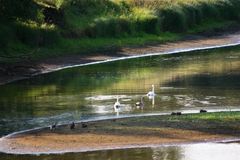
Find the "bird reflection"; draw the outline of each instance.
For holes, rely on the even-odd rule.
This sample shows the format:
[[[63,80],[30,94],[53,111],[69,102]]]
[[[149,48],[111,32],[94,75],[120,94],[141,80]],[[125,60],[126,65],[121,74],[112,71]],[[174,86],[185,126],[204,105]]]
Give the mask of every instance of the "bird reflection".
[[[135,104],[137,109],[143,109],[144,107],[144,101],[143,100],[144,96],[142,96],[139,102],[135,102],[137,103]]]
[[[171,146],[170,147],[166,147],[152,148],[152,159],[155,160],[181,160],[183,158],[181,153],[182,151],[183,150],[179,147]]]

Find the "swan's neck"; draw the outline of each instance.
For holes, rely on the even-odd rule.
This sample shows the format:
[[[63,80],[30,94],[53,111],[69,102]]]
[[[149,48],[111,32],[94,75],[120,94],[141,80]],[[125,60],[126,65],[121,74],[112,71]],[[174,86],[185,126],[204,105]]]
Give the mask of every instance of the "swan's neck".
[[[141,97],[141,103],[143,103],[143,97]]]
[[[152,85],[152,93],[154,93],[154,85]]]
[[[117,102],[119,102],[119,98],[117,96]]]

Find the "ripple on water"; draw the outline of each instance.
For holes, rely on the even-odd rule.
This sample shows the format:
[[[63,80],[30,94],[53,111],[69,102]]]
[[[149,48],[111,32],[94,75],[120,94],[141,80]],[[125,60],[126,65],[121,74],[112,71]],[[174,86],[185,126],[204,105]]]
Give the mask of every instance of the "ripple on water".
[[[117,98],[117,97],[121,99],[122,98],[129,98],[132,96],[122,95],[98,95],[96,96],[86,97],[85,100],[94,101],[108,100],[112,100]]]
[[[226,97],[216,96],[206,96],[205,98],[206,100],[215,99],[221,99],[219,100],[223,99],[226,99]]]
[[[229,56],[225,58],[229,59],[238,59],[240,57],[238,56]]]

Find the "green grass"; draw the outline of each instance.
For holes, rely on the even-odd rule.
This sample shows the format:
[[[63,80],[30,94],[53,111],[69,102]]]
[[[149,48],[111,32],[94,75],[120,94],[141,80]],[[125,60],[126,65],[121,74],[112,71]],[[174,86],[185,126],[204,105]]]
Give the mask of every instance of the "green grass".
[[[0,56],[0,62],[5,63],[13,63],[20,62],[24,59],[39,60],[47,58],[62,56],[67,55],[84,54],[84,55],[97,53],[95,52],[100,51],[108,51],[128,46],[142,46],[148,44],[158,43],[162,43],[172,41],[180,40],[185,34],[166,32],[157,35],[153,34],[140,34],[135,36],[121,37],[108,37],[86,38],[88,37],[77,39],[73,39],[59,38],[57,43],[42,47],[34,47],[17,42],[13,44],[10,43],[7,52],[4,56]],[[192,34],[205,31],[212,30],[219,28],[225,27],[233,23],[231,22],[222,22],[220,23],[213,23],[213,25],[209,24],[197,27],[195,30],[190,30],[189,33]]]
[[[101,129],[105,130],[109,129],[111,130],[116,127],[121,127],[119,133],[127,129],[133,130],[133,135],[136,131],[136,127],[137,128],[143,131],[144,130],[151,130],[171,128],[173,129],[192,130],[210,133],[213,134],[221,134],[235,136],[239,136],[240,112],[217,112],[213,113],[207,113],[187,114],[178,116],[176,115],[151,116],[128,118],[120,119],[113,123],[113,122],[109,121],[108,124],[101,125]]]
[[[224,126],[233,125],[239,125],[240,119],[240,112],[238,111],[223,111],[225,112],[220,112],[208,113],[210,112],[204,113],[184,114],[180,115],[169,115],[155,116],[151,116],[132,118],[128,118],[120,120],[117,121],[120,125],[122,122],[136,124],[147,124],[158,125],[156,124],[167,126],[171,124],[171,123],[176,124],[180,125],[178,126],[184,125],[181,127],[190,127],[185,124],[197,124],[213,126],[215,125],[213,124],[220,125],[224,124]]]
[[[31,59],[36,60],[42,59],[50,57],[61,56],[68,54],[70,55],[79,54],[83,54],[87,55],[96,53],[97,51],[112,50],[120,48],[124,46],[139,46],[144,45],[148,43],[153,43],[159,42],[159,43],[163,42],[176,40],[180,38],[181,37],[177,34],[169,33],[164,33],[160,35],[149,35],[149,34],[133,37],[108,38],[97,38],[69,39],[62,39],[56,44],[52,46],[40,48],[36,49],[34,53],[28,54],[24,56],[29,56]],[[9,62],[15,62],[22,59],[15,59],[15,61],[13,61],[13,57],[11,57]],[[30,53],[31,49],[30,47],[29,52]]]
[[[119,120],[117,121],[117,125],[121,125],[122,123],[127,124],[130,126],[158,127],[161,128],[178,128],[190,130],[197,130],[207,132],[215,133],[219,132],[220,133],[235,134],[239,132],[240,112],[235,111],[233,112],[228,111],[230,112],[223,112],[207,113],[187,114],[183,114],[179,116],[177,115],[172,115],[154,116],[150,116],[134,118],[130,118]]]
[[[233,112],[224,112],[208,113],[196,114],[192,114],[177,116],[168,116],[167,120],[173,121],[176,120],[182,121],[180,120],[189,121],[209,121],[209,122],[213,121],[222,122],[239,121],[240,119],[240,112],[235,111]]]

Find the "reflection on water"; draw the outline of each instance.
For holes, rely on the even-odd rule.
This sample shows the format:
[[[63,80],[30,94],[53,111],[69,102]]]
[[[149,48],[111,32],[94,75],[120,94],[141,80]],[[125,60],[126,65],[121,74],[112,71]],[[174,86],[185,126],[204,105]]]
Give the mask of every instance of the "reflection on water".
[[[63,123],[75,120],[87,119],[95,117],[104,116],[115,115],[113,106],[116,100],[116,96],[120,97],[121,109],[120,115],[129,114],[148,113],[163,112],[175,110],[194,110],[202,108],[209,109],[227,109],[240,108],[240,52],[238,48],[234,48],[207,52],[201,52],[173,55],[157,56],[134,59],[69,69],[45,75],[35,77],[31,79],[17,82],[0,87],[0,136],[14,131],[48,125],[56,122]],[[145,95],[143,108],[136,106],[136,102],[140,101],[142,96],[147,94],[152,87],[154,83],[156,96],[152,100]]]
[[[110,150],[104,151],[100,151],[80,153],[71,153],[59,155],[42,155],[38,156],[30,155],[14,155],[0,154],[1,160],[42,160],[81,160],[79,159],[88,160],[146,160],[236,160],[240,159],[239,151],[240,149],[240,144],[211,144],[205,143],[207,144],[194,144],[175,146],[165,146],[149,148],[133,149]]]

